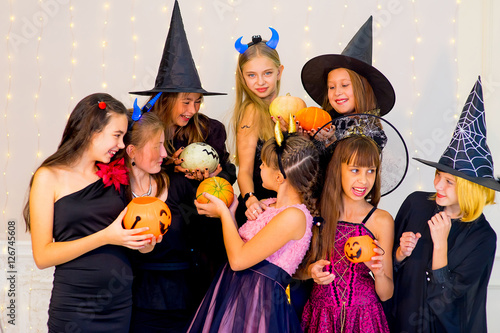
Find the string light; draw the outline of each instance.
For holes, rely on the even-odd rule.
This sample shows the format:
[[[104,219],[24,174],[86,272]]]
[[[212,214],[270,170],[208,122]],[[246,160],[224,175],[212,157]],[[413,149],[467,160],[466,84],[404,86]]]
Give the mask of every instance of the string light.
[[[3,225],[7,227],[7,221],[6,214],[9,196],[8,186],[7,179],[8,169],[10,158],[10,141],[8,115],[9,109],[9,105],[12,98],[11,94],[12,82],[12,61],[10,42],[10,38],[13,25],[15,18],[13,14],[12,0],[10,0],[9,3],[9,26],[6,38],[6,47],[8,63],[8,79],[6,99],[4,110],[4,120],[6,136],[5,141],[7,150],[3,172],[3,179],[5,194],[5,199],[2,211],[2,218],[4,221]],[[7,228],[5,231],[7,232]]]
[[[132,77],[133,87],[135,87],[137,83],[137,77],[136,73],[137,63],[138,58],[137,51],[138,47],[137,46],[138,37],[136,33],[135,25],[136,23],[135,4],[135,0],[132,0],[131,7],[131,14],[130,18],[131,26],[131,32],[133,44],[133,48],[132,69]],[[129,94],[128,97],[131,102],[134,98],[133,96]]]
[[[102,82],[101,86],[104,91],[107,91],[108,86],[106,78],[106,49],[108,45],[107,40],[106,42],[108,20],[109,16],[109,7],[110,7],[109,3],[105,3],[104,5],[104,9],[105,17],[103,24],[103,31],[102,33],[103,35],[101,44],[102,48],[102,62],[101,66],[102,70]]]
[[[70,56],[70,74],[67,81],[69,90],[69,98],[67,112],[66,116],[68,119],[72,109],[73,99],[73,92],[72,81],[75,65],[77,61],[74,56],[74,53],[76,45],[75,37],[74,32],[74,26],[73,17],[74,8],[71,0],[70,0],[69,4],[70,30],[71,39]]]
[[[36,63],[38,78],[38,86],[37,91],[34,96],[34,109],[33,114],[35,123],[37,130],[37,152],[35,158],[36,165],[40,164],[39,160],[41,156],[40,147],[40,135],[39,116],[38,103],[42,85],[42,77],[40,63],[40,46],[42,39],[43,32],[43,28],[45,24],[44,18],[41,14],[38,18],[40,22],[39,32],[39,36],[37,37],[36,58]],[[40,0],[40,9],[42,4]],[[44,13],[41,10],[40,13]]]

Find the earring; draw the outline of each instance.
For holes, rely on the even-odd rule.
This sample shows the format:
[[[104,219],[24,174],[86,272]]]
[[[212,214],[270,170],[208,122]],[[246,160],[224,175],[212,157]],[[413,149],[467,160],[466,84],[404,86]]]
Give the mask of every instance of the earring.
[[[132,166],[135,166],[136,164],[133,160],[131,163]]]

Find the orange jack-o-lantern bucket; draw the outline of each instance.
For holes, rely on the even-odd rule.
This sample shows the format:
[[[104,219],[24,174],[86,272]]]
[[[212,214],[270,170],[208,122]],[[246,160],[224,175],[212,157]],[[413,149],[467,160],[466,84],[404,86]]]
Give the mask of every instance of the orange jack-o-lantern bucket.
[[[164,234],[168,231],[172,218],[170,210],[166,204],[161,200],[155,197],[144,196],[146,197],[138,197],[133,199],[128,205],[128,209],[123,220],[123,227],[127,229],[135,229],[143,227],[149,227],[149,230],[148,230],[139,234],[153,234],[157,237]]]
[[[377,246],[374,241],[369,235],[365,235],[361,236],[350,237],[346,242],[344,248],[344,253],[348,260],[355,263],[370,261],[372,257],[376,255],[374,250]]]

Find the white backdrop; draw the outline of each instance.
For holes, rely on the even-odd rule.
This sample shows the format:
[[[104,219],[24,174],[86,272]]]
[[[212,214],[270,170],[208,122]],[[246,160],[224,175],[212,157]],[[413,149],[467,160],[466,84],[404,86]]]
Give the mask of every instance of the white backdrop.
[[[254,34],[261,34],[265,40],[270,36],[269,26],[276,28],[281,37],[277,49],[285,66],[281,94],[289,93],[303,98],[308,105],[315,105],[303,89],[300,79],[301,68],[308,59],[324,53],[339,53],[370,15],[374,16],[374,38],[373,63],[393,84],[397,96],[395,107],[386,118],[398,128],[406,140],[411,156],[437,160],[447,145],[463,105],[478,75],[482,75],[488,130],[488,141],[500,176],[500,135],[493,127],[500,122],[500,69],[497,63],[499,47],[500,25],[495,19],[500,15],[500,6],[492,0],[435,1],[427,0],[382,0],[374,1],[330,0],[179,0],[188,40],[204,87],[208,91],[228,92],[227,96],[207,96],[201,112],[228,124],[234,101],[234,72],[238,53],[232,45],[240,35],[248,43]],[[37,1],[5,0],[0,3],[0,31],[4,41],[0,46],[0,201],[2,224],[8,232],[8,221],[16,220],[16,326],[8,324],[9,285],[7,268],[0,273],[0,286],[5,285],[0,294],[0,322],[6,331],[45,331],[46,312],[52,271],[38,271],[31,259],[29,237],[25,232],[21,213],[30,177],[38,165],[56,149],[68,115],[79,100],[93,92],[106,91],[131,108],[134,96],[128,95],[129,91],[147,90],[153,87],[170,20],[173,0],[115,0],[101,1],[41,0]],[[411,161],[408,175],[400,188],[382,200],[380,207],[387,210],[394,216],[405,197],[416,189],[432,190],[433,169]],[[496,264],[490,285],[489,310],[490,331],[500,330],[500,320],[491,315],[500,304],[500,270]],[[500,209],[497,205],[486,209],[486,216],[495,229],[499,231]],[[0,235],[2,268],[7,267],[7,236]]]

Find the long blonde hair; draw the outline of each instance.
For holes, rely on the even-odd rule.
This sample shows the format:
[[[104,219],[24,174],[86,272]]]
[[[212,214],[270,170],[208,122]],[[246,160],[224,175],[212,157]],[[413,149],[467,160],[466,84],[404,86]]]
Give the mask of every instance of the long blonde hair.
[[[270,119],[269,108],[269,104],[254,94],[246,85],[242,70],[243,66],[249,61],[257,57],[261,56],[269,58],[277,68],[280,68],[281,64],[278,52],[265,44],[265,40],[249,47],[244,53],[239,55],[236,71],[236,99],[231,125],[232,130],[235,138],[238,131],[239,125],[244,116],[245,110],[249,105],[253,105],[256,112],[256,116],[253,120],[252,125],[258,124],[259,128],[258,139],[265,141],[273,137],[273,132],[274,122]],[[276,96],[279,96],[280,84],[279,79],[276,86]],[[236,163],[239,164],[237,149],[236,151]]]

